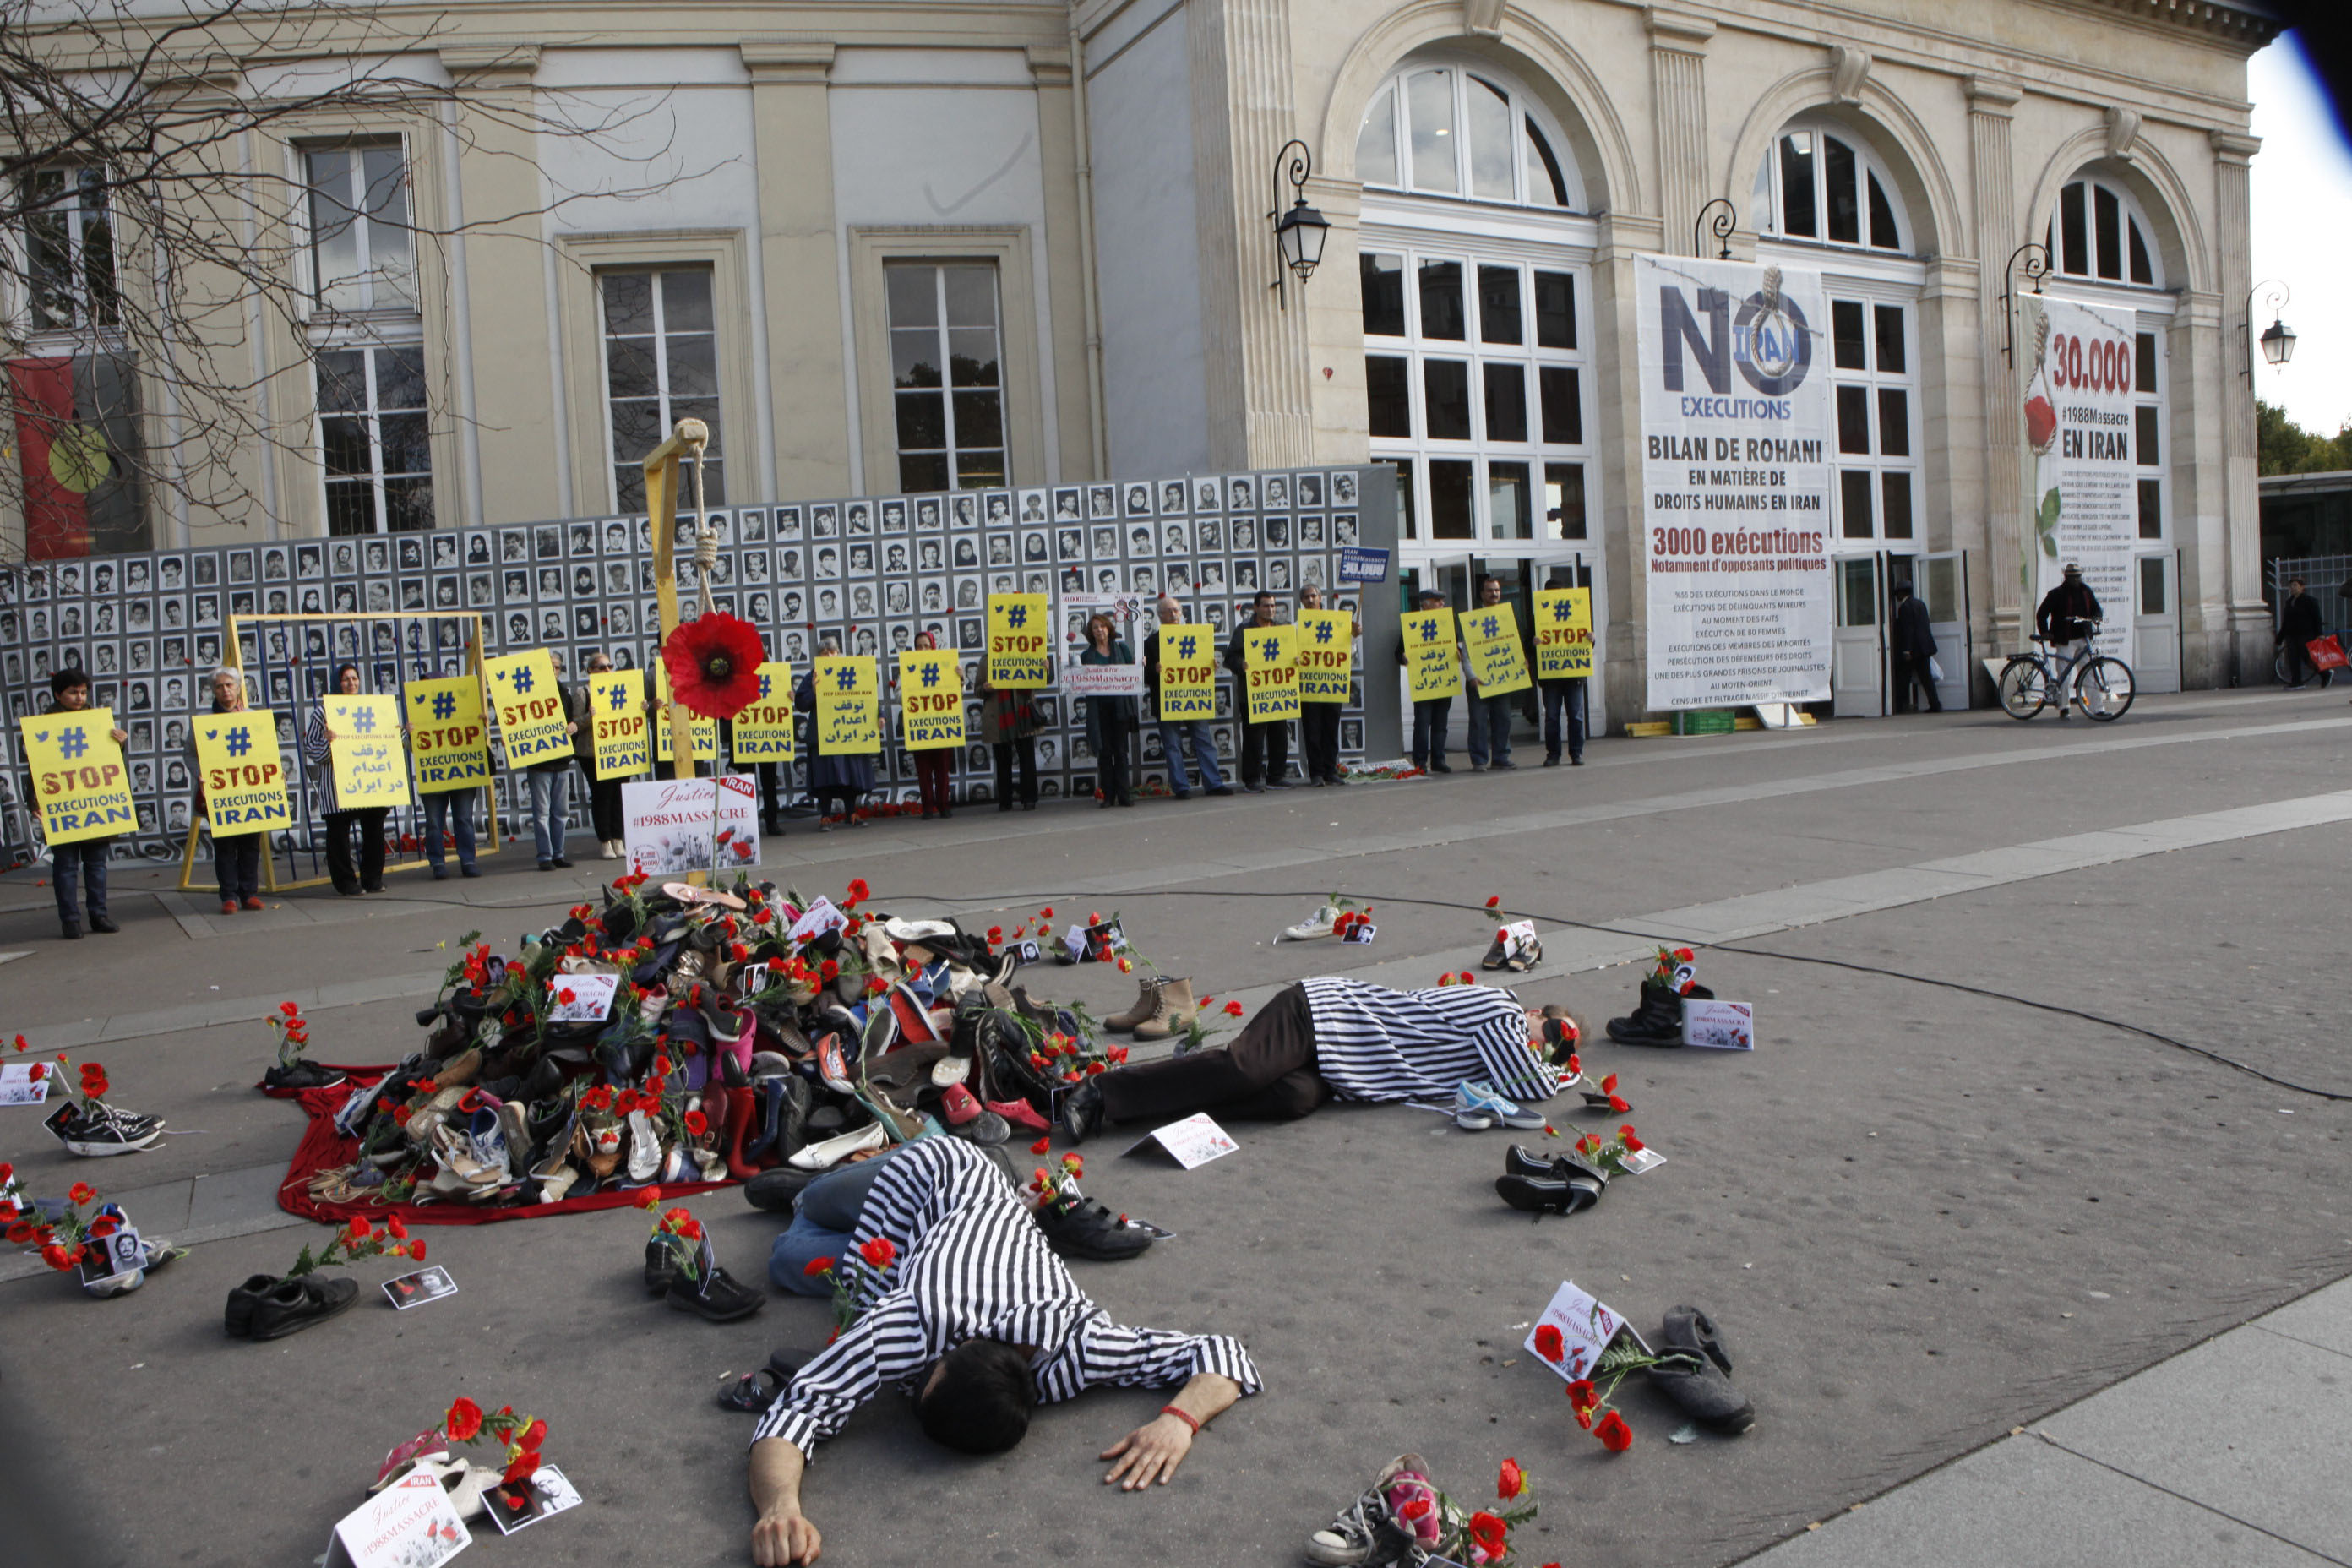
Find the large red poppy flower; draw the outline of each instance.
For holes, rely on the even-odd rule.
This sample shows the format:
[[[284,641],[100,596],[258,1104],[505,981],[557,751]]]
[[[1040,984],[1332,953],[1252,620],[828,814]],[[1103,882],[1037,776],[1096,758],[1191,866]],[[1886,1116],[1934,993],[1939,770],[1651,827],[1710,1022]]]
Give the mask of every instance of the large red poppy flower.
[[[664,647],[663,656],[673,696],[693,714],[705,718],[732,720],[760,695],[758,669],[766,654],[755,627],[733,616],[713,612],[681,624]]]

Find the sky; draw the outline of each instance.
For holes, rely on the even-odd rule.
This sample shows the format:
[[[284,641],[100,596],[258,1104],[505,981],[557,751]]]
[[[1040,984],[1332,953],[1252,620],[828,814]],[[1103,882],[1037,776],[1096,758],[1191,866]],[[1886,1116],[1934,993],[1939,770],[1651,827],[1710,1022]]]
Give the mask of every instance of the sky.
[[[2248,68],[2252,132],[2263,143],[2251,168],[2252,258],[2256,282],[2284,281],[2293,297],[2277,314],[2298,334],[2294,357],[2284,369],[2256,362],[2257,394],[2308,430],[2330,435],[2352,421],[2352,288],[2347,288],[2347,251],[2352,251],[2352,157],[2329,112],[2324,88],[2307,63],[2294,34],[2289,33],[2254,56]],[[2256,334],[2268,326],[2273,315],[2257,304]],[[2224,304],[2232,320],[2244,302]],[[2245,353],[2242,339],[2232,352]]]

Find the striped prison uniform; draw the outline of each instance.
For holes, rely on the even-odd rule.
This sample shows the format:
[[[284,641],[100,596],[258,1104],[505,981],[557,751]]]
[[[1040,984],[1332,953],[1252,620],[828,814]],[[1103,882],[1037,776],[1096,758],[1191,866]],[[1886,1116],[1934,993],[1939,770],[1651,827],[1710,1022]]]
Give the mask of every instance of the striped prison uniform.
[[[982,1152],[959,1140],[930,1137],[895,1152],[873,1185],[852,1234],[853,1248],[881,1237],[898,1247],[891,1285],[837,1340],[801,1370],[756,1428],[752,1441],[782,1436],[806,1457],[887,1382],[911,1380],[967,1338],[986,1338],[1038,1349],[1032,1371],[1039,1403],[1057,1403],[1097,1384],[1154,1386],[1178,1384],[1202,1372],[1224,1374],[1250,1394],[1263,1386],[1255,1365],[1239,1342],[1223,1335],[1194,1335],[1117,1325],[1078,1289],[1000,1169]]]

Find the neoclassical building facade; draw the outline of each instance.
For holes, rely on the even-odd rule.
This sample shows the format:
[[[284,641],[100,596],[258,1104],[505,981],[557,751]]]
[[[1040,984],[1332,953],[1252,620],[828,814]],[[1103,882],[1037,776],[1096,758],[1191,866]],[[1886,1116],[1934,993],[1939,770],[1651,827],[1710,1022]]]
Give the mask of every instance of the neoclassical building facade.
[[[2269,623],[2260,580],[2250,353],[2246,62],[2276,26],[2251,7],[2177,0],[2010,0],[1645,5],[1593,0],[1084,0],[1066,5],[925,3],[524,6],[483,0],[449,10],[429,43],[368,65],[466,89],[438,115],[296,117],[250,131],[238,154],[304,196],[256,210],[292,234],[299,321],[256,331],[258,416],[284,437],[243,453],[234,507],[150,493],[86,548],[147,549],[624,514],[638,505],[634,458],[682,415],[712,423],[714,503],[1376,463],[1396,476],[1402,572],[1460,593],[1470,573],[1593,587],[1608,721],[1642,717],[1644,652],[1635,257],[1721,255],[1821,274],[1836,419],[1832,494],[1838,712],[1883,711],[1889,589],[1912,581],[1965,655],[1945,660],[1955,693],[2032,617],[2016,563],[2033,542],[2021,475],[2019,296],[2035,289],[2130,319],[2137,525],[2129,614],[2144,689],[2268,679]],[[1273,218],[1302,196],[1329,222],[1319,267],[1303,279],[1281,267]],[[205,79],[226,97],[268,95],[289,62],[249,60]],[[556,136],[496,110],[517,101],[612,126],[594,137]],[[9,302],[30,356],[70,304]],[[3,553],[44,553],[39,529],[14,517]],[[1312,165],[1297,190],[1282,174],[1293,141]],[[62,178],[60,232],[85,232]]]

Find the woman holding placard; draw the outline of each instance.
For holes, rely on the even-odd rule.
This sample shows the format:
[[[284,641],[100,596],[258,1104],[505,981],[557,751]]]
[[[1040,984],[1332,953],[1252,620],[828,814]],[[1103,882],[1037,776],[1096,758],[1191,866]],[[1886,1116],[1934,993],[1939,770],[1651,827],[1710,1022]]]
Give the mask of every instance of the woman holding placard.
[[[242,833],[222,833],[217,825],[207,825],[213,846],[218,895],[224,915],[239,910],[259,910],[266,907],[258,895],[259,866],[265,830],[257,829]],[[237,668],[225,666],[215,670],[210,678],[211,712],[217,714],[245,711],[247,704],[242,674]],[[192,774],[198,780],[196,805],[204,810],[203,771],[192,724],[185,751]]]
[[[950,818],[950,765],[957,748],[950,746],[929,746],[912,751],[924,820]],[[914,638],[914,650],[919,652],[937,651],[938,638],[926,630]]]
[[[1087,738],[1100,764],[1099,795],[1101,807],[1133,805],[1129,775],[1129,751],[1138,722],[1138,704],[1134,695],[1097,693],[1087,696]],[[1082,665],[1133,665],[1135,660],[1129,645],[1115,637],[1115,628],[1108,615],[1096,613],[1086,623],[1087,646],[1078,656]]]
[[[816,672],[814,666],[794,683],[794,707],[806,719],[802,754],[807,758],[808,787],[818,805],[820,829],[830,830],[826,818],[828,800],[838,799],[840,815],[849,826],[862,828],[867,824],[856,814],[858,800],[874,787],[874,757],[869,753],[826,753],[822,751],[815,682]],[[837,637],[830,635],[822,639],[817,649],[819,658],[839,658],[842,650]]]
[[[313,766],[326,833],[326,851],[331,879],[339,895],[349,896],[382,891],[385,852],[383,830],[389,808],[378,806],[349,810],[340,809],[331,757],[335,733],[328,725],[324,700],[312,707],[303,741],[303,756]],[[357,696],[362,691],[358,666],[346,662],[335,667],[333,690],[342,696]],[[359,838],[356,870],[352,839],[355,831]]]

